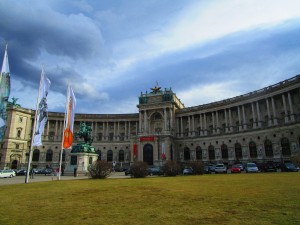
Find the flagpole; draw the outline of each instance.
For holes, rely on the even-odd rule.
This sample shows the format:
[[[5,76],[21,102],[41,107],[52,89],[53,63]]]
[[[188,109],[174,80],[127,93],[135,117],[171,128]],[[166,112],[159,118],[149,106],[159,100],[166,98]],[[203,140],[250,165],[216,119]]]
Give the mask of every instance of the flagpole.
[[[63,149],[64,137],[64,133],[63,131],[62,137],[61,148],[60,155],[59,170],[58,180],[62,179],[61,178],[61,174],[62,160]],[[64,130],[66,127],[66,121],[67,111],[68,103],[68,99],[70,95],[69,91],[70,93],[69,87],[70,85],[68,84],[67,94],[66,101],[65,111],[64,122]]]
[[[35,118],[34,123],[32,135],[31,140],[31,145],[29,149],[28,160],[27,170],[26,174],[25,183],[28,183],[29,177],[30,166],[32,157],[32,150],[33,146],[34,134],[36,127],[37,116],[38,106],[38,102],[40,94],[40,90],[42,81],[42,76],[43,72],[42,73],[41,76],[40,81],[38,93],[36,104]],[[42,71],[44,70],[44,68],[42,65]]]

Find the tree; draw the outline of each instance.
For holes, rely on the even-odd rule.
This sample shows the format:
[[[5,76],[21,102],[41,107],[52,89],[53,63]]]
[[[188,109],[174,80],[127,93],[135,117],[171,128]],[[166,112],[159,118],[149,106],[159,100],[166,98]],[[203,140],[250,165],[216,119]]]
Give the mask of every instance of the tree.
[[[94,179],[104,179],[108,177],[110,175],[111,171],[111,164],[105,161],[101,160],[97,160],[88,168],[89,174],[90,177]]]
[[[136,161],[130,168],[132,176],[135,178],[143,178],[147,176],[148,174],[148,164],[144,162],[140,161]]]
[[[175,176],[179,174],[180,172],[180,165],[175,161],[167,160],[162,167],[163,174],[166,176]]]

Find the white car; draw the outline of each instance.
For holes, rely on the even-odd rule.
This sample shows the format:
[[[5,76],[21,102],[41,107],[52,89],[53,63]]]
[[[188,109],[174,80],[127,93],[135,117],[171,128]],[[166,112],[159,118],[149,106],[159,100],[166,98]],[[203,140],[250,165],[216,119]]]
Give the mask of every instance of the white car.
[[[215,170],[214,168],[215,173],[227,173],[227,167],[223,164],[218,164],[215,166]]]
[[[11,178],[15,176],[16,176],[16,175],[15,171],[11,170],[0,170],[0,177],[3,178]]]
[[[246,173],[255,173],[259,172],[259,170],[256,164],[254,163],[247,163],[246,166]]]

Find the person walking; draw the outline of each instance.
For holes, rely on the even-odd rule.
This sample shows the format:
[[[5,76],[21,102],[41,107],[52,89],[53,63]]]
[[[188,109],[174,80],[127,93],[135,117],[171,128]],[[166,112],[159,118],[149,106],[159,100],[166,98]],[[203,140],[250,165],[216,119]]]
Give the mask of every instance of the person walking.
[[[75,165],[74,170],[74,177],[77,177],[77,167]]]
[[[30,178],[33,179],[34,179],[34,169],[32,168],[30,172]]]

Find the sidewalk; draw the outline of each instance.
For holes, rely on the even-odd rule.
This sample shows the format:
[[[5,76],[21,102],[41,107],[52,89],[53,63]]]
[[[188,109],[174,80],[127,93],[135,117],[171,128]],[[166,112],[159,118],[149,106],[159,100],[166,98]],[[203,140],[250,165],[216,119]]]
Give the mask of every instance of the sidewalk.
[[[20,184],[25,183],[26,176],[15,176],[17,177],[9,178],[0,178],[0,186],[3,185]],[[29,179],[27,183],[38,182],[53,181],[57,181],[58,179],[58,177],[54,175],[44,175],[36,174],[33,179]],[[85,179],[89,179],[89,177],[87,176],[76,176],[78,177],[70,176],[61,176],[61,179],[59,180],[68,180]],[[130,176],[125,176],[125,173],[123,172],[113,172],[109,178],[108,176],[109,179],[114,178],[130,178]]]

